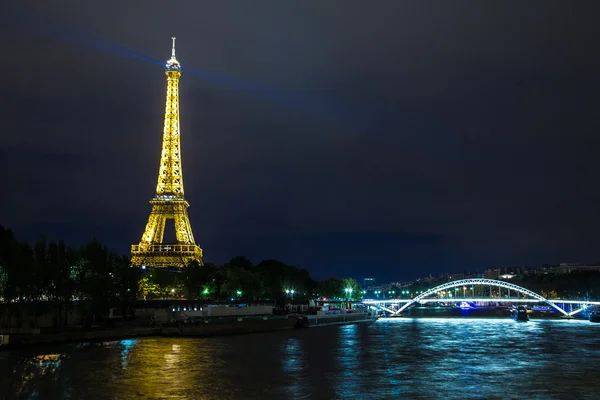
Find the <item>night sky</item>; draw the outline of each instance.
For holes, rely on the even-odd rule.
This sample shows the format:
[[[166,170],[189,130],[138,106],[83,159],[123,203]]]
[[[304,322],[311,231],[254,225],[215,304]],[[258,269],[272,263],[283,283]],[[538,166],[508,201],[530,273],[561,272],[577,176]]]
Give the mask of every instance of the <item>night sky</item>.
[[[78,245],[95,236],[123,253],[139,242],[155,190],[161,145],[166,82],[162,64],[170,57],[171,36],[177,36],[177,57],[184,67],[180,87],[184,183],[194,235],[208,262],[221,263],[238,254],[257,262],[271,257],[307,269],[318,279],[332,275],[373,276],[381,281],[400,280],[446,271],[479,270],[503,265],[599,261],[600,189],[598,184],[600,144],[600,52],[597,2],[385,1],[123,1],[18,1],[0,5],[0,179],[0,224],[12,228],[22,240],[35,240],[40,233]]]

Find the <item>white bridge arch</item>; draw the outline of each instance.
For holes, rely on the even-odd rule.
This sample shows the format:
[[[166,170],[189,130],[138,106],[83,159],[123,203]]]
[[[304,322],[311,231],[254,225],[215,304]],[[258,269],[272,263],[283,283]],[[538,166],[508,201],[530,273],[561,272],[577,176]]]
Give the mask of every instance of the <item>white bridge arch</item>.
[[[529,296],[554,308],[566,316],[570,316],[567,312],[553,302],[534,292],[519,286],[507,282],[496,280],[481,278],[473,278],[471,279],[466,279],[449,282],[430,289],[420,294],[403,305],[396,311],[393,313],[398,314],[410,306],[431,295],[443,290],[456,287],[470,285],[486,285],[509,289]],[[502,298],[497,300],[502,301]]]

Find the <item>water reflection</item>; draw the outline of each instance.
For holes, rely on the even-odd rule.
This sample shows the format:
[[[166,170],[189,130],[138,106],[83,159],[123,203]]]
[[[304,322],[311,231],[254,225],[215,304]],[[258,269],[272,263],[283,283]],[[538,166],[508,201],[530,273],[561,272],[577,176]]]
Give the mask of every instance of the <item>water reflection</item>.
[[[20,375],[23,378],[20,387],[16,388],[17,394],[21,394],[28,384],[31,381],[34,387],[39,383],[43,383],[45,379],[52,379],[56,377],[54,375],[58,369],[60,367],[63,355],[59,353],[51,354],[37,355],[27,359],[23,364],[23,370]],[[32,397],[37,397],[38,392],[36,387],[32,392]]]
[[[305,379],[307,364],[301,339],[290,337],[280,346],[282,371],[287,375],[288,379],[282,386],[282,398],[291,399],[302,399],[304,394],[302,389],[305,383]]]
[[[338,393],[344,398],[350,399],[360,392],[363,380],[364,371],[361,362],[360,354],[361,348],[360,343],[363,338],[361,334],[361,328],[366,327],[363,325],[346,325],[339,328],[340,333],[337,358],[339,371],[337,375],[338,382],[343,382],[338,388]]]
[[[131,339],[127,340],[121,340],[120,343],[121,347],[122,345],[121,358],[121,365],[124,370],[127,367],[128,363],[128,354],[131,348],[135,346],[137,344],[138,340],[134,340]]]
[[[165,338],[115,341],[98,344],[56,346],[51,349],[35,348],[0,353],[0,398],[7,399],[174,399],[397,399],[461,398],[596,399],[600,396],[600,383],[596,373],[600,360],[600,325],[582,321],[533,321],[529,323],[516,323],[511,320],[479,320],[389,319],[372,324],[327,327],[295,331],[206,339]]]

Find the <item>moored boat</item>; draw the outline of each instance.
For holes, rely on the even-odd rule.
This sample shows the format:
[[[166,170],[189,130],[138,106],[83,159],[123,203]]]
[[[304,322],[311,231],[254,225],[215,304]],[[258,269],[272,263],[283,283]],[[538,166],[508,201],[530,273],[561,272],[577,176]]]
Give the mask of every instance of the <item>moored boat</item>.
[[[299,319],[297,327],[307,328],[311,327],[333,325],[340,325],[360,323],[368,323],[376,321],[379,318],[372,312],[348,312],[346,313],[311,315],[304,316],[303,318]]]
[[[590,314],[589,318],[590,322],[599,323],[600,323],[600,312],[598,311],[592,311]]]
[[[529,321],[529,317],[527,313],[527,308],[524,306],[519,306],[515,309],[511,310],[511,318],[512,318],[516,321],[521,322],[525,322]]]

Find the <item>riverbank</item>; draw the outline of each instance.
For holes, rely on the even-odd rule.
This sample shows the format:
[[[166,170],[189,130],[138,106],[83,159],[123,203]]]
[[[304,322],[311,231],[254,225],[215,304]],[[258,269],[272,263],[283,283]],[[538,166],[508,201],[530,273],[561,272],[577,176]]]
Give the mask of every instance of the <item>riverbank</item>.
[[[78,329],[67,328],[55,333],[41,333],[37,334],[25,333],[3,333],[4,343],[0,346],[0,350],[5,350],[21,347],[41,345],[101,341],[116,340],[140,337],[157,336],[161,336],[161,328],[140,327],[132,328],[128,327],[124,328],[99,328]]]
[[[52,332],[26,333],[8,333],[4,335],[6,344],[0,346],[0,349],[8,349],[28,346],[85,342],[109,341],[145,337],[208,337],[290,330],[296,328],[309,328],[333,325],[367,323],[375,321],[376,317],[363,313],[354,313],[352,314],[328,315],[293,315],[271,316],[233,317],[207,319],[200,322],[167,324],[158,327],[140,326],[118,326],[110,328],[89,328],[85,329],[72,327]]]
[[[127,326],[84,328],[71,327],[60,329],[56,329],[52,332],[41,332],[37,330],[33,333],[29,332],[23,333],[18,330],[8,331],[0,334],[3,340],[0,350],[39,345],[107,341],[127,339],[142,337],[179,337],[183,336],[196,337],[203,337],[222,336],[288,330],[298,327],[303,327],[297,323],[303,317],[299,316],[269,316],[258,318],[228,318],[216,319],[198,323],[188,323],[170,324],[157,327],[131,325]]]

